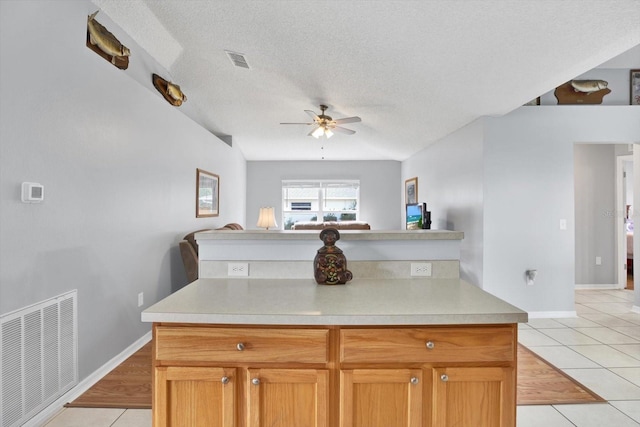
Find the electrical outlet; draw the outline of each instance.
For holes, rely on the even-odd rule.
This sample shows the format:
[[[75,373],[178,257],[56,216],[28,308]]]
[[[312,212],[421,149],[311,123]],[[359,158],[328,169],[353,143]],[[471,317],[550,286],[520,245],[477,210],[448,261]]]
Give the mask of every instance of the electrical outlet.
[[[144,296],[143,292],[140,292],[138,295],[138,307],[141,307],[144,303]]]
[[[228,276],[245,276],[243,277],[249,276],[249,264],[247,263],[228,263]]]
[[[431,277],[432,273],[432,263],[421,262],[419,263],[411,263],[411,276],[426,277]]]
[[[597,256],[595,260],[595,264],[597,265],[601,265],[602,263],[602,258],[599,256]]]

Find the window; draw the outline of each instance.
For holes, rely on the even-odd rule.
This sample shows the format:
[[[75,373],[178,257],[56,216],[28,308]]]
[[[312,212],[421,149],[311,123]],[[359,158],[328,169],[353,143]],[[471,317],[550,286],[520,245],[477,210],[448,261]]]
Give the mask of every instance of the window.
[[[359,180],[283,180],[282,184],[283,218],[284,229],[290,229],[294,223],[304,221],[336,221],[357,220],[359,216]]]

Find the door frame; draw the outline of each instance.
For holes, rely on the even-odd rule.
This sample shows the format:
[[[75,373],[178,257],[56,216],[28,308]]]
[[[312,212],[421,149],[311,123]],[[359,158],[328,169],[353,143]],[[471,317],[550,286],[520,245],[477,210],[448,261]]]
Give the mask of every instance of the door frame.
[[[616,233],[617,263],[617,288],[623,289],[626,287],[627,273],[626,243],[626,235],[624,223],[624,219],[626,215],[626,208],[624,192],[624,161],[631,161],[633,164],[633,155],[616,156],[616,206],[615,213],[616,223],[615,227]]]

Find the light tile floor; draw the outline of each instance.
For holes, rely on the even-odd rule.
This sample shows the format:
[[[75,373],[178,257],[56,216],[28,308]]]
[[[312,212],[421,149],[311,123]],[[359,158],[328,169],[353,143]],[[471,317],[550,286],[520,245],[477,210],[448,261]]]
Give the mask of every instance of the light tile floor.
[[[519,329],[520,342],[604,398],[608,403],[570,405],[551,405],[517,406],[517,427],[565,427],[640,426],[640,314],[632,313],[633,292],[624,290],[578,290],[576,294],[576,310],[579,317],[558,319],[531,319],[529,323],[521,325]],[[46,427],[151,427],[151,410],[144,410],[66,408],[46,424]]]

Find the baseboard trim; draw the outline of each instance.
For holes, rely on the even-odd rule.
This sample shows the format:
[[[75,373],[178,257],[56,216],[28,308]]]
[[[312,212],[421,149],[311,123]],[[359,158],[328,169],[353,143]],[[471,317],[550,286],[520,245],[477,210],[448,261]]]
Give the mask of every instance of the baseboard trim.
[[[619,289],[623,289],[623,288],[616,284],[576,284],[575,287],[576,290],[586,290],[593,289],[604,290]]]
[[[25,423],[22,427],[36,427],[44,425],[49,421],[63,409],[65,404],[74,400],[84,393],[101,379],[147,343],[152,339],[152,332],[149,331],[124,350],[80,382],[74,387]]]
[[[529,319],[542,318],[572,318],[577,317],[577,311],[540,311],[538,312],[528,312]]]

